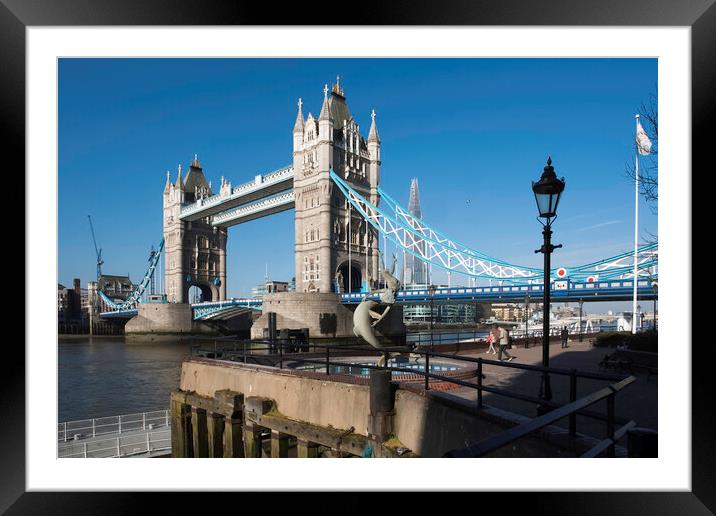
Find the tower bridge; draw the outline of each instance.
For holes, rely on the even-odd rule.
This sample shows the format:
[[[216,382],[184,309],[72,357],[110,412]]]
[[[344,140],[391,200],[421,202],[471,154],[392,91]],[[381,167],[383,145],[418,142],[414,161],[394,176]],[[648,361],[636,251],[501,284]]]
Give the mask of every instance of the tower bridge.
[[[380,187],[381,169],[381,143],[373,110],[368,134],[364,134],[351,112],[339,80],[330,88],[325,84],[319,116],[303,115],[303,102],[300,98],[293,128],[293,162],[279,169],[255,175],[252,180],[235,186],[222,176],[218,189],[213,189],[196,154],[185,173],[179,165],[174,181],[168,171],[163,193],[163,238],[159,253],[136,293],[125,302],[115,303],[103,296],[104,300],[114,311],[101,314],[106,317],[127,317],[142,313],[139,296],[156,269],[160,253],[164,255],[164,286],[168,305],[188,304],[190,287],[200,288],[203,300],[181,316],[196,320],[218,319],[259,309],[256,302],[227,299],[226,278],[228,228],[290,209],[294,211],[294,257],[296,293],[268,295],[262,309],[278,312],[279,325],[319,327],[319,333],[349,333],[350,307],[379,286],[381,276],[380,241],[382,236],[384,252],[389,241],[414,263],[421,263],[469,277],[472,285],[459,291],[440,289],[431,297],[435,300],[505,300],[528,293],[541,294],[542,269],[509,264],[454,240],[427,225],[413,209],[405,209]],[[565,299],[582,292],[605,299],[629,299],[630,290],[625,285],[633,271],[633,253],[629,252],[568,269],[569,288],[556,296]],[[638,252],[639,297],[653,294],[648,278],[656,278],[657,243],[644,246]],[[398,302],[422,302],[426,294],[403,292]],[[402,314],[398,306],[389,325],[401,332]],[[477,286],[477,280],[497,280],[502,285],[491,288]],[[264,323],[260,320],[253,323],[260,329]]]

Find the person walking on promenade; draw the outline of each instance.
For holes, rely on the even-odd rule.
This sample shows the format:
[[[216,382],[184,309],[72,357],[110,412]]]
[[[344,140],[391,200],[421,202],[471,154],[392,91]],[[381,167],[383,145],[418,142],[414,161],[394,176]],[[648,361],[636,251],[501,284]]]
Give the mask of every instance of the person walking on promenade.
[[[515,357],[510,354],[507,350],[507,347],[509,343],[509,333],[507,329],[502,326],[498,327],[499,337],[499,347],[498,360],[503,362],[503,355],[508,357],[506,361],[512,361]]]
[[[563,328],[560,333],[561,337],[561,347],[564,348],[568,348],[568,338],[569,332],[566,326],[563,326]]]
[[[488,349],[485,354],[497,354],[497,350],[495,347],[496,338],[495,333],[496,333],[494,325],[490,330],[490,331],[486,339],[486,341],[489,345]]]

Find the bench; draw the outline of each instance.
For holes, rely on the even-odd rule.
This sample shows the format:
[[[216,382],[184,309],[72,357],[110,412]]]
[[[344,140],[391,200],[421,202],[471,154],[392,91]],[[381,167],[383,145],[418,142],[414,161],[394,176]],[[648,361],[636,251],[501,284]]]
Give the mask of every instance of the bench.
[[[651,375],[658,375],[658,355],[655,353],[636,351],[625,349],[616,349],[613,353],[605,355],[599,365],[602,370],[611,369],[633,373],[637,370],[647,372],[647,382]]]

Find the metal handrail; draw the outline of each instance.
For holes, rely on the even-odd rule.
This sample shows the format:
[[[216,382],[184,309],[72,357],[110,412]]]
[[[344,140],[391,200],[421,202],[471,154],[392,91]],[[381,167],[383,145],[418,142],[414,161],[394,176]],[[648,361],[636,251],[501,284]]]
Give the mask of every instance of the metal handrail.
[[[58,458],[108,458],[113,457],[117,458],[171,450],[171,429],[166,429],[146,432],[137,434],[117,436],[112,438],[106,438],[93,441],[85,441],[76,443],[62,444],[58,452]]]
[[[101,435],[144,429],[151,425],[152,429],[170,426],[169,410],[161,410],[95,418],[62,422],[58,424],[58,442],[65,442],[73,440],[92,438]]]
[[[617,383],[608,386],[580,399],[562,406],[540,416],[467,448],[449,451],[443,456],[448,457],[479,457],[509,444],[531,433],[554,423],[604,399],[612,399],[615,394],[636,380],[632,375]],[[610,430],[608,438],[609,442],[603,449],[613,448],[617,439],[616,432]],[[628,423],[623,429],[624,433],[630,427]],[[604,443],[599,443],[595,448],[602,447]],[[611,408],[613,413],[613,402]]]

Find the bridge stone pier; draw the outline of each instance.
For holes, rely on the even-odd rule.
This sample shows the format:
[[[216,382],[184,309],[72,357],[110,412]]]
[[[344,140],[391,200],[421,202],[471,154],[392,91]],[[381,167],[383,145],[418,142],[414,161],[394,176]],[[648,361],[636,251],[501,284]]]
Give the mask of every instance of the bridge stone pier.
[[[292,329],[308,328],[310,339],[329,339],[356,338],[353,332],[353,315],[356,305],[341,305],[339,294],[329,293],[295,293],[278,293],[265,295],[263,301],[263,312],[260,318],[254,321],[251,331],[251,339],[261,339],[268,335],[268,314],[272,312],[276,313],[277,329],[287,328]],[[405,329],[402,306],[394,305],[388,315],[375,327],[377,337],[386,344],[401,345],[405,343]]]

